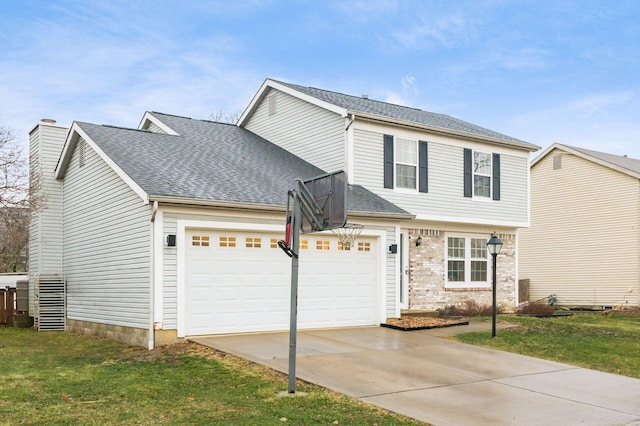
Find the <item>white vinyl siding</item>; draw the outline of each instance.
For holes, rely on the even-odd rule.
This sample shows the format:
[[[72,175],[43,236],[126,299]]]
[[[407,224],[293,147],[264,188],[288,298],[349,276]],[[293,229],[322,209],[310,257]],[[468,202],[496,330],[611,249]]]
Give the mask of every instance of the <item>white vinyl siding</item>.
[[[640,289],[639,244],[640,185],[638,179],[563,151],[558,150],[548,154],[533,166],[531,172],[532,186],[531,227],[519,231],[519,278],[530,280],[530,300],[538,300],[555,293],[559,305],[610,306],[629,304],[637,305]],[[562,155],[561,168],[555,159],[558,155]]]
[[[271,89],[258,106],[245,127],[249,130],[320,168],[328,172],[345,169],[345,152],[344,119],[337,114],[324,109],[284,93]],[[270,114],[270,103],[275,101],[274,113]]]
[[[385,189],[383,179],[383,133],[358,128],[354,132],[354,183],[362,185],[408,211],[414,214],[430,215],[453,220],[470,220],[481,222],[515,222],[526,223],[528,219],[528,156],[512,155],[505,151],[501,153],[501,198],[498,202],[485,197],[464,198],[464,167],[463,146],[448,144],[444,138],[435,138],[425,134],[415,139],[429,141],[428,173],[429,193],[409,193],[392,189]],[[489,145],[478,150],[482,152],[494,152]]]
[[[81,169],[76,166],[78,153],[76,149],[64,179],[64,205],[63,220],[64,242],[64,273],[67,280],[67,315],[69,319],[148,329],[150,320],[150,259],[151,205],[145,205],[140,197],[122,181],[112,169],[87,144],[85,150],[85,164]]]
[[[145,125],[145,130],[149,130],[150,132],[157,133],[161,133],[165,134],[168,133],[154,123],[150,121],[148,121],[146,127]]]
[[[62,271],[61,245],[62,241],[61,203],[62,191],[62,183],[54,178],[54,171],[61,151],[65,141],[68,129],[61,126],[53,126],[42,123],[33,130],[30,136],[30,166],[32,175],[39,175],[41,188],[40,193],[47,193],[46,197],[43,201],[42,209],[31,213],[29,248],[30,289],[29,306],[31,314],[35,312],[35,280],[38,275],[60,275]]]

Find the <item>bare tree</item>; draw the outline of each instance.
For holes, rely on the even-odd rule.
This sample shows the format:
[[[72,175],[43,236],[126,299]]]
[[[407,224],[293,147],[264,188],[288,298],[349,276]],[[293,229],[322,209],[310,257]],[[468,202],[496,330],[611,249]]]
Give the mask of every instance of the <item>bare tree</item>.
[[[12,130],[0,124],[0,272],[10,272],[25,271],[28,257],[29,213],[30,208],[36,209],[40,201],[36,195],[39,191],[39,178],[35,175],[29,176],[28,162],[23,149],[16,141]],[[32,192],[34,197],[29,197]]]
[[[235,124],[240,117],[242,113],[239,111],[232,112],[226,111],[215,111],[209,115],[208,120],[216,122]]]

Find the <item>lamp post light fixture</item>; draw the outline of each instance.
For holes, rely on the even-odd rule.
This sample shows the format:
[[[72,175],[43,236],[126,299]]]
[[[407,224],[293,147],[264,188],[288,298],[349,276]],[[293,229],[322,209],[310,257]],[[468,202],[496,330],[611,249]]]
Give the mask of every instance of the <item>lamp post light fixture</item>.
[[[497,256],[500,252],[503,245],[502,241],[498,238],[495,232],[487,242],[487,246],[488,252],[492,255],[493,261],[493,268],[492,273],[493,277],[492,282],[493,285],[492,290],[492,298],[493,302],[492,311],[492,339],[496,334],[496,323],[497,299],[496,295],[497,291],[496,287],[496,260]]]

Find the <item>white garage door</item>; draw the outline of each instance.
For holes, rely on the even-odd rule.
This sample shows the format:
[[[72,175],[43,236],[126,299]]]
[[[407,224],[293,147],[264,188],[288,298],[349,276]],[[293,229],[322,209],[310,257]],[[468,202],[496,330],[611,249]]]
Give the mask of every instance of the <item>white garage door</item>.
[[[273,233],[199,230],[186,230],[185,333],[191,335],[282,330],[289,329],[291,261],[276,244],[281,235]],[[342,250],[335,236],[320,234],[301,235],[298,308],[298,328],[317,328],[376,324],[378,302],[377,245],[373,238],[360,237],[350,251]]]

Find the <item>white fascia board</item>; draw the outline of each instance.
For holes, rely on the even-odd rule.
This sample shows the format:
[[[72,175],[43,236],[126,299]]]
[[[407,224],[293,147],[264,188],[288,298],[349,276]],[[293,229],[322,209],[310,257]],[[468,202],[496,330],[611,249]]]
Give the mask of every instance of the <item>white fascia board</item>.
[[[246,123],[246,121],[253,112],[259,103],[264,98],[266,91],[270,88],[272,88],[325,109],[336,113],[343,117],[347,117],[347,111],[346,109],[303,93],[270,79],[266,79],[263,83],[258,91],[254,96],[251,101],[238,120],[237,125],[241,127]]]
[[[538,151],[541,147],[530,143],[513,141],[485,136],[433,126],[395,118],[374,114],[351,110],[347,112],[354,115],[361,120],[365,120],[408,128],[420,129],[431,133],[454,137],[476,142],[488,143],[494,145],[505,146],[522,150],[529,152],[533,152]]]
[[[558,143],[554,143],[532,161],[530,167],[531,168],[543,158],[556,149],[560,150],[578,157],[592,162],[617,171],[640,180],[640,173],[624,168],[596,157],[594,157],[565,145]]]
[[[78,125],[75,121],[71,128],[63,149],[62,153],[55,171],[55,175],[56,179],[63,179],[66,171],[79,138],[81,138],[95,151],[102,160],[106,162],[108,166],[112,168],[121,179],[142,199],[145,204],[149,204],[149,195],[131,178],[108,156],[98,146]]]
[[[503,228],[526,228],[530,227],[530,223],[527,221],[514,221],[492,220],[473,218],[454,217],[446,216],[422,214],[417,214],[414,220],[431,222],[454,223],[476,225],[481,225],[494,226]]]
[[[147,121],[151,122],[159,127],[163,130],[168,134],[176,136],[180,135],[172,129],[167,125],[154,116],[152,112],[147,111],[144,115],[139,124],[138,129],[143,129]]]

